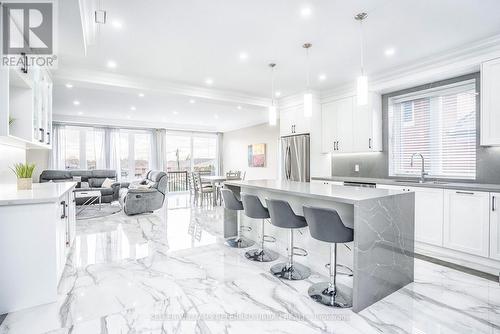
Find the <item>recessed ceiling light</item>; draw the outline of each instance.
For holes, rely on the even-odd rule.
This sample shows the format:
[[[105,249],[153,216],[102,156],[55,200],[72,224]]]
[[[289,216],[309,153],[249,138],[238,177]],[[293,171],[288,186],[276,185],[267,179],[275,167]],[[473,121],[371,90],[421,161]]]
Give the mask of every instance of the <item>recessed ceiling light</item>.
[[[78,106],[80,105],[80,101],[76,100],[74,100],[73,103],[73,105]]]
[[[241,104],[240,106],[239,104],[237,107],[238,110],[241,110],[242,108]]]
[[[77,114],[81,116],[82,114],[83,116],[83,112],[81,111],[80,110]]]
[[[177,111],[173,111],[172,113],[173,115],[177,115],[180,113]]]
[[[127,119],[131,119],[132,118],[131,115],[127,115],[126,117]]]
[[[143,96],[144,98],[145,94],[141,92],[141,93],[138,94],[138,96],[142,98]]]
[[[217,119],[219,119],[219,115],[218,114],[214,114],[214,118]]]
[[[240,60],[242,60],[243,61],[248,59],[248,54],[245,52],[241,52],[239,55]]]
[[[191,104],[193,104],[197,102],[193,99],[190,99],[189,102]]]
[[[275,96],[278,97],[282,96],[281,95],[281,93],[282,92],[279,91],[275,92]]]
[[[384,53],[385,53],[386,56],[390,56],[389,57],[394,55],[395,53],[395,49],[391,47],[392,48],[387,48]]]
[[[65,86],[69,89],[73,88],[73,84],[69,83],[68,82]]]
[[[131,111],[135,111],[136,109],[136,107],[135,106],[131,106],[130,109]]]
[[[207,78],[206,80],[205,78],[205,83],[208,85],[212,85],[214,83],[213,79],[209,78]]]
[[[312,12],[312,11],[311,7],[303,7],[301,10],[301,16],[303,17],[307,17],[311,16]]]
[[[318,77],[319,80],[322,81],[326,80],[327,76],[326,78],[326,74],[320,74]]]
[[[115,68],[117,67],[117,63],[115,61],[111,60],[110,59],[107,63],[107,67],[110,68]]]
[[[112,26],[117,29],[121,29],[123,26],[122,22],[118,20],[113,20],[112,22]]]

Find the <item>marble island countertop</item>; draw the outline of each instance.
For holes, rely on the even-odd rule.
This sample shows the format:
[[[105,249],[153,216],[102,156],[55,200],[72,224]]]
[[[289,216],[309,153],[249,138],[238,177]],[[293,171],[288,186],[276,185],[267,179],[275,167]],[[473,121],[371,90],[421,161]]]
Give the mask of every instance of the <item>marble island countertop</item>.
[[[435,188],[476,191],[496,192],[500,192],[500,184],[467,183],[463,182],[445,181],[439,181],[434,184],[432,180],[424,183],[420,183],[414,179],[407,180],[405,179],[395,179],[375,178],[359,177],[327,176],[325,177],[312,177],[311,180],[337,181],[338,182],[355,182],[370,183],[390,185],[398,186]]]
[[[76,185],[76,182],[59,182],[55,183],[49,182],[47,183],[34,183],[31,190],[17,190],[16,184],[2,184],[0,187],[0,206],[29,204],[48,203],[56,201],[67,192],[74,189]]]
[[[350,204],[354,204],[361,201],[391,196],[401,194],[405,194],[401,191],[381,189],[369,188],[350,187],[336,186],[314,183],[279,180],[253,180],[251,181],[226,181],[225,184],[232,186],[261,189],[277,192],[297,195],[305,197],[330,200],[342,203]]]

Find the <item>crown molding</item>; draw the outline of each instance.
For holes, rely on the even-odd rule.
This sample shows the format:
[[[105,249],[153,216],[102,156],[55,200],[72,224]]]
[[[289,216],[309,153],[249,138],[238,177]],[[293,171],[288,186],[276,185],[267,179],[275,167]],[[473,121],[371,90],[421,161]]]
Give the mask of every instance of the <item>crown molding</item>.
[[[419,61],[400,66],[391,70],[377,73],[373,75],[369,75],[369,85],[371,91],[383,94],[389,92],[412,87],[461,75],[479,71],[481,62],[500,57],[500,35],[496,35],[491,37],[428,57],[419,60]],[[322,102],[330,101],[338,98],[342,96],[353,95],[355,91],[354,78],[352,82],[342,84],[328,90],[322,91],[321,96]]]
[[[220,101],[230,103],[267,107],[270,105],[270,99],[253,96],[247,94],[230,91],[221,90],[171,82],[159,79],[124,75],[102,71],[97,71],[85,69],[59,69],[53,72],[55,81],[61,83],[69,81],[74,82],[79,82],[88,85],[89,87],[97,85],[107,86],[111,88],[116,87],[128,89],[133,89],[139,91],[178,95],[182,95],[192,97]]]

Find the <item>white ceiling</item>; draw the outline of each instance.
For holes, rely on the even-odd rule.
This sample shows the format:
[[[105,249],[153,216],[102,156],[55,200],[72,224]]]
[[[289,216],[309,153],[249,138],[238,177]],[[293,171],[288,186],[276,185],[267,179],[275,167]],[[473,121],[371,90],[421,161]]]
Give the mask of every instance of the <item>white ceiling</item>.
[[[181,0],[152,0],[144,1],[102,0],[108,15],[108,24],[101,29],[98,44],[89,48],[87,56],[83,55],[83,44],[74,42],[82,35],[80,23],[75,17],[75,0],[68,0],[60,9],[61,21],[60,25],[59,66],[61,70],[82,69],[96,70],[134,77],[149,77],[170,82],[206,87],[205,78],[211,78],[214,82],[210,88],[247,94],[259,97],[270,96],[270,76],[267,64],[272,61],[278,63],[276,85],[283,95],[290,95],[301,91],[305,84],[305,53],[301,46],[305,42],[311,42],[311,80],[314,89],[325,90],[353,81],[359,70],[359,25],[353,19],[354,14],[365,10],[369,15],[365,22],[365,69],[369,76],[379,75],[392,69],[413,63],[500,33],[500,1],[496,0],[305,0]],[[91,105],[106,113],[121,110],[122,106],[114,106],[113,92],[107,97],[104,91],[84,89],[81,96],[97,97]],[[216,110],[235,110],[233,106],[207,104],[207,111],[190,112],[188,108],[179,120],[183,124],[200,121],[199,114],[212,115]],[[168,101],[158,98],[162,102],[180,110],[186,97],[181,98],[182,102],[171,96]],[[164,106],[149,105],[149,111],[159,115]],[[305,6],[311,8],[312,14],[306,19],[300,13]],[[56,99],[62,104],[66,97],[57,97],[59,93],[66,95],[65,90],[56,90]],[[388,48],[394,48],[395,54],[389,58],[383,53]],[[109,59],[118,63],[115,69],[106,68]],[[117,19],[124,26],[117,30],[111,23]],[[248,59],[241,61],[238,56],[242,52],[248,53]],[[326,80],[319,82],[318,74],[326,74]],[[265,113],[261,112],[260,122],[265,122]],[[240,118],[236,112],[227,118]],[[241,124],[252,120],[243,118]],[[68,109],[62,108],[60,112],[65,113]],[[128,98],[133,99],[135,92]]]
[[[116,119],[128,124],[140,126],[145,125],[180,129],[223,132],[261,123],[266,120],[267,115],[266,108],[249,105],[217,102],[208,99],[192,98],[185,96],[153,92],[145,92],[144,98],[138,95],[143,91],[118,88],[113,88],[97,85],[80,86],[77,82],[70,90],[64,85],[55,85],[54,92],[53,111],[57,120],[62,115],[77,120],[84,120],[88,118],[110,120]],[[79,105],[75,106],[73,101],[78,101]]]

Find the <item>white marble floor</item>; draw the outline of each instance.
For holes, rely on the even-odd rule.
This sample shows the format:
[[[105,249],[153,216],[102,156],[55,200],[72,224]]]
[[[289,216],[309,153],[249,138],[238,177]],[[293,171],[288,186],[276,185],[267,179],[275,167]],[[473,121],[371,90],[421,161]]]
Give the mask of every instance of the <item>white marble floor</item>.
[[[494,282],[419,260],[415,261],[415,282],[357,314],[347,310],[333,310],[311,300],[306,294],[309,284],[326,279],[315,272],[307,281],[283,282],[268,273],[269,264],[246,261],[243,250],[229,249],[222,244],[222,209],[191,208],[185,196],[171,196],[168,207],[154,214],[128,217],[121,213],[109,217],[78,222],[76,242],[59,288],[59,298],[57,302],[9,314],[0,327],[0,334],[14,333],[226,333],[500,333],[500,285]]]

